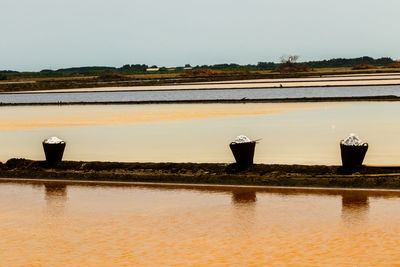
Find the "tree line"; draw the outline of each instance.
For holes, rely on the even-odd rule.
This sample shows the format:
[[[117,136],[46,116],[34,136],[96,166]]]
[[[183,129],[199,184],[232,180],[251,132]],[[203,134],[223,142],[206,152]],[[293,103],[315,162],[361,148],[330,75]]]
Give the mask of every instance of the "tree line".
[[[146,73],[147,68],[159,68],[159,73],[179,73],[184,71],[184,67],[189,67],[193,69],[206,69],[228,71],[235,71],[246,70],[251,71],[274,70],[278,69],[283,64],[282,59],[280,63],[270,62],[259,62],[256,64],[252,64],[242,65],[233,63],[227,64],[201,65],[192,66],[189,64],[182,66],[172,68],[152,66],[149,66],[145,64],[126,64],[120,67],[96,66],[82,67],[64,68],[55,70],[45,69],[38,72],[21,72],[9,70],[0,70],[0,80],[13,79],[11,78],[44,77],[64,77],[87,76],[95,76],[111,72],[122,74],[137,74]],[[385,66],[395,61],[389,57],[383,57],[375,59],[371,57],[365,56],[364,57],[352,58],[336,58],[327,60],[300,62],[302,64],[306,65],[311,68],[326,68],[353,67],[362,64],[368,64],[376,66]]]

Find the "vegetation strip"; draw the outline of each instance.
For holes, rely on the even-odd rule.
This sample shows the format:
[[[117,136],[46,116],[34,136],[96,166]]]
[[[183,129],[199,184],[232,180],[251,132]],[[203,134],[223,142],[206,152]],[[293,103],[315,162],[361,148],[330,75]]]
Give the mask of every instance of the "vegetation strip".
[[[268,186],[307,187],[340,188],[364,188],[387,189],[400,189],[400,166],[384,167],[364,166],[358,169],[348,170],[338,166],[310,165],[302,165],[254,164],[244,171],[235,164],[211,163],[132,163],[110,162],[83,162],[67,161],[52,165],[45,162],[22,159],[10,159],[4,164],[0,164],[0,175],[3,179],[18,178],[89,181],[131,182],[158,183],[209,184],[232,185]]]
[[[324,79],[324,78],[312,80],[274,80],[268,81],[264,80],[260,81],[254,81],[256,80],[248,81],[245,80],[241,81],[233,81],[230,83],[229,81],[225,82],[207,82],[185,83],[181,83],[181,85],[207,85],[238,84],[257,84],[262,83],[260,84],[267,83],[265,84],[272,83],[294,83],[305,82],[309,83],[330,82],[337,82],[358,81],[383,81],[400,80],[400,75],[399,77],[387,78],[382,78],[362,79],[358,78],[352,79],[339,79],[341,80],[329,78],[331,79]],[[315,86],[318,87],[322,87],[320,86]]]
[[[236,72],[232,71],[191,73],[186,72],[180,73],[141,74],[123,75],[113,73],[109,74],[106,73],[92,74],[100,76],[89,76],[83,77],[76,73],[71,76],[64,77],[38,76],[44,78],[32,77],[34,80],[23,81],[10,79],[4,81],[16,81],[25,83],[0,83],[0,92],[14,92],[43,90],[66,89],[94,88],[107,87],[151,86],[180,84],[198,82],[233,81],[241,80],[264,79],[306,78],[315,77],[324,77],[332,75],[336,76],[341,75],[380,74],[396,74],[400,73],[400,68],[395,69],[351,70],[340,69],[333,71],[329,69],[321,69],[309,72],[294,72],[284,73],[265,71],[240,71]],[[28,75],[25,79],[31,76]]]

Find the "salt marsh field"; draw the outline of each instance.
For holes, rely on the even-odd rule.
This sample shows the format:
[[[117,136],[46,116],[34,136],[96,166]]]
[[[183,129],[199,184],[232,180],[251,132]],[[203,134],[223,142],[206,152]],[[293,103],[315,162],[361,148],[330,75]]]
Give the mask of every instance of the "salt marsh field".
[[[143,184],[102,182],[73,182],[66,181],[0,179],[0,255],[4,266],[23,266],[27,265],[54,266],[62,265],[109,266],[133,265],[148,266],[193,265],[203,266],[218,263],[222,265],[239,266],[251,265],[268,266],[278,262],[284,265],[331,265],[345,266],[394,265],[399,263],[398,242],[400,211],[400,191],[247,187]],[[164,104],[52,105],[0,106],[0,162],[13,158],[45,159],[41,142],[52,135],[67,141],[64,160],[84,161],[232,163],[234,159],[228,145],[238,134],[244,134],[253,139],[260,139],[256,146],[255,163],[276,164],[341,165],[339,141],[352,133],[357,134],[370,145],[364,163],[368,165],[400,165],[400,102],[351,102]],[[14,94],[0,94],[0,103],[23,103],[181,100],[236,99],[400,95],[399,86],[362,87],[196,90],[169,91]]]
[[[399,191],[347,190],[326,190],[197,186],[168,186],[95,183],[68,183],[44,181],[18,182],[0,181],[0,253],[3,266],[57,266],[61,265],[112,266],[130,265],[151,266],[190,265],[203,266],[216,264],[234,266],[268,266],[276,264],[303,266],[368,266],[397,265],[400,260],[398,251],[400,228],[398,223],[400,219]]]
[[[41,142],[46,138],[56,135],[67,142],[64,159],[69,160],[147,162],[234,162],[228,145],[237,135],[244,134],[253,139],[261,139],[256,147],[255,163],[312,164],[341,165],[339,141],[350,133],[356,133],[370,145],[364,163],[371,165],[400,165],[400,125],[399,120],[400,102],[348,102],[344,103],[291,103],[269,104],[222,104],[136,105],[48,106],[5,106],[0,108],[1,151],[0,160],[4,161],[12,157],[42,160],[44,156]]]

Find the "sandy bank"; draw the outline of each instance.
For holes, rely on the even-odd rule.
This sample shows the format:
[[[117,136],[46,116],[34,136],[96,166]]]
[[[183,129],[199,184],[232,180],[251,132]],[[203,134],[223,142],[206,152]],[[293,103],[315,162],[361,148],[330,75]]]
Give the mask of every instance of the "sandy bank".
[[[131,163],[109,162],[80,162],[66,161],[53,166],[49,166],[46,162],[21,159],[10,159],[4,164],[0,164],[0,178],[19,178],[42,179],[99,181],[130,182],[162,183],[209,184],[232,185],[275,186],[299,187],[354,188],[400,189],[400,166],[387,167],[371,166],[364,166],[357,170],[348,171],[338,166],[308,165],[276,165],[256,164],[245,170],[240,170],[235,164],[185,163]]]

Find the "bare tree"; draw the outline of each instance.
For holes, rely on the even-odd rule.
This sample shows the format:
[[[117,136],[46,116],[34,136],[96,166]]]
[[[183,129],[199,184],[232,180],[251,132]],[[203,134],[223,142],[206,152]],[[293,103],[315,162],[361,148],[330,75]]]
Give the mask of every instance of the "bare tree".
[[[299,58],[299,56],[297,55],[292,55],[288,56],[282,56],[280,57],[280,61],[282,64],[291,63],[295,63]]]

